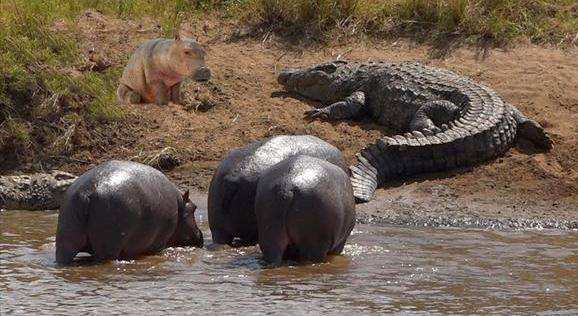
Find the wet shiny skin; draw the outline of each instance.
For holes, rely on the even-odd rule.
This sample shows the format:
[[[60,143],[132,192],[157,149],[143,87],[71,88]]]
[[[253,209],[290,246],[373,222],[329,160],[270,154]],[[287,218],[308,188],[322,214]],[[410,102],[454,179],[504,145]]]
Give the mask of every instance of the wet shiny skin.
[[[496,313],[505,314],[515,313],[578,314],[578,232],[503,232],[368,226],[357,225],[344,251],[344,256],[334,257],[328,264],[262,269],[258,247],[213,250],[190,248],[167,249],[162,254],[133,261],[107,263],[102,265],[58,268],[54,265],[54,235],[57,215],[53,213],[11,211],[0,214],[0,314],[4,315],[10,312],[37,313],[130,313],[196,313],[227,312],[236,314],[273,312],[315,315],[327,311],[344,314],[353,313],[427,312],[431,314],[465,313],[474,314]],[[202,231],[209,233],[204,212],[199,212]]]

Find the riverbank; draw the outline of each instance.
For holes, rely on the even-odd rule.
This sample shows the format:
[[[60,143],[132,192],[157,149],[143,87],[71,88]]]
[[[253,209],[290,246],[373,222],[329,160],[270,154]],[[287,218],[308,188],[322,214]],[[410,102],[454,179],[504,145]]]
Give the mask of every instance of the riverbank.
[[[578,220],[578,82],[578,49],[549,47],[521,44],[513,49],[481,51],[475,48],[462,48],[449,51],[444,59],[431,59],[432,47],[402,40],[389,41],[355,38],[346,43],[293,45],[270,33],[256,39],[232,23],[210,16],[182,23],[181,34],[198,38],[208,51],[207,61],[215,75],[209,83],[187,82],[184,88],[185,106],[134,105],[122,108],[132,119],[102,126],[96,141],[73,133],[69,146],[75,146],[73,150],[44,161],[40,168],[57,168],[79,174],[99,163],[111,159],[126,159],[141,160],[154,155],[166,147],[174,148],[181,165],[166,173],[180,186],[206,192],[213,171],[230,150],[265,137],[282,134],[313,134],[333,144],[342,150],[350,163],[354,163],[356,152],[388,131],[368,120],[331,123],[303,121],[303,112],[316,104],[300,101],[283,93],[276,82],[277,75],[282,69],[309,65],[339,58],[362,62],[383,60],[392,62],[411,61],[447,68],[485,83],[527,115],[544,125],[555,141],[554,149],[547,153],[539,152],[529,144],[521,143],[498,159],[472,168],[424,176],[390,184],[378,191],[376,200],[359,206],[360,218],[366,221],[424,225],[432,224],[505,228],[536,228],[539,222],[542,227],[576,228]],[[105,57],[113,69],[121,69],[131,52],[145,40],[161,36],[163,32],[154,20],[124,21],[89,10],[76,21],[82,52]],[[9,172],[16,173],[39,168],[39,164],[31,163]]]

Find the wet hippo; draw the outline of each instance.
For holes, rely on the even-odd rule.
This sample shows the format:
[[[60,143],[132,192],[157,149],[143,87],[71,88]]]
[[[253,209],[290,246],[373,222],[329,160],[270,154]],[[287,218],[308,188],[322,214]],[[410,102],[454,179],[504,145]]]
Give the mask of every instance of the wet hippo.
[[[267,262],[275,265],[279,264],[285,259],[300,261],[317,262],[324,261],[328,255],[336,255],[341,253],[355,223],[355,202],[349,175],[332,163],[313,157],[298,155],[287,159],[268,169],[260,178],[258,182],[255,203],[255,211],[259,233],[259,245]]]
[[[170,101],[181,104],[180,86],[183,79],[190,77],[197,81],[205,81],[210,79],[211,73],[209,69],[205,64],[205,51],[197,42],[191,39],[177,37],[173,40],[160,38],[147,41],[134,52],[123,72],[117,92],[118,99],[121,104],[154,103],[165,106]]]
[[[182,195],[176,187],[159,171],[149,166],[133,162],[123,161],[109,161],[98,166],[79,177],[68,189],[59,213],[56,240],[56,261],[60,264],[70,264],[79,252],[89,252],[95,261],[134,258],[138,256],[157,252],[168,246],[192,246],[203,247],[203,236],[196,224],[194,213],[197,207],[190,201],[188,191]]]
[[[326,160],[336,165],[348,173],[348,167],[342,154],[336,147],[316,137],[308,135],[304,136],[277,136],[247,145],[231,152],[222,162],[216,171],[211,181],[208,197],[208,217],[214,243],[232,245],[234,238],[238,238],[239,244],[245,244],[249,245],[257,243],[258,233],[254,210],[256,189],[260,176],[272,166],[292,156],[303,154]]]

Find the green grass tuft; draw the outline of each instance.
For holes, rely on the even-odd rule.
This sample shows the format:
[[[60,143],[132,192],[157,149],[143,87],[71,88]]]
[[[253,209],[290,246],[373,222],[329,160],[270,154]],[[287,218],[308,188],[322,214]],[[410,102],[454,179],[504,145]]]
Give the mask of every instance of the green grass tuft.
[[[10,140],[11,142],[20,146],[29,146],[30,140],[30,128],[29,124],[25,121],[20,121],[9,117],[0,124],[0,145],[5,145],[6,140]]]

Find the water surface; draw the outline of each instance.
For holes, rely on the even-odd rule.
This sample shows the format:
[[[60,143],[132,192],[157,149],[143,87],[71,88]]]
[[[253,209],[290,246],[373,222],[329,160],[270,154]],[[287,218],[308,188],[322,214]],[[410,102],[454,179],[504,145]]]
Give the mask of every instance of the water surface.
[[[0,314],[86,314],[183,314],[286,314],[301,315],[340,314],[511,314],[578,315],[578,233],[537,231],[521,232],[505,232],[451,229],[434,229],[357,225],[342,256],[335,257],[328,263],[313,265],[263,269],[258,247],[217,249],[171,248],[158,255],[131,261],[119,261],[98,265],[61,268],[54,264],[54,238],[57,214],[48,212],[9,211],[0,214],[0,294]],[[205,213],[201,213],[201,228],[211,242]]]

